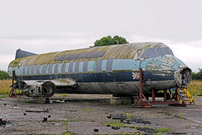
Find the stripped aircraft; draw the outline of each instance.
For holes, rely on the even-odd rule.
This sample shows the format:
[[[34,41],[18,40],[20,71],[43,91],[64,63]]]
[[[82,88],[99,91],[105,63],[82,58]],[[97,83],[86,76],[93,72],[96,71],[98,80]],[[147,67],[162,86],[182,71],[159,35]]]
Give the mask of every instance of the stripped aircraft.
[[[143,42],[141,43],[135,43],[88,48],[83,49],[71,50],[41,54],[36,54],[20,50],[17,50],[15,59],[8,65],[8,72],[10,76],[12,76],[12,72],[15,73],[14,77],[16,82],[11,86],[15,89],[21,89],[26,96],[35,97],[50,97],[54,95],[54,93],[61,93],[100,94],[111,94],[121,96],[133,96],[139,94],[139,68],[142,68],[143,74],[143,83],[142,92],[145,94],[151,94],[151,89],[160,90],[174,88],[179,88],[187,86],[191,80],[191,69],[179,59],[175,57],[171,49],[165,44],[158,42]]]

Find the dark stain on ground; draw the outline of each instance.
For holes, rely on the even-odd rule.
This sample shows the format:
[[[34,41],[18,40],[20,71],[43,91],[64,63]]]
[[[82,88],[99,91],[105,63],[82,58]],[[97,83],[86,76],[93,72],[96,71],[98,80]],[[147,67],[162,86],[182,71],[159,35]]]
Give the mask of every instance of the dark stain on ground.
[[[0,126],[5,125],[6,125],[7,122],[4,120],[0,119]]]
[[[151,123],[150,121],[144,120],[138,117],[132,117],[129,119],[128,119],[126,114],[119,114],[115,115],[109,114],[111,115],[107,116],[107,118],[118,119],[119,119],[121,123],[128,124],[132,124],[134,125],[136,123],[141,123],[145,125],[148,124],[150,125]],[[140,127],[135,127],[131,126],[130,128],[136,128],[137,132],[136,130],[136,133],[141,133],[138,131],[144,131],[146,133],[150,133],[148,134],[153,133],[157,133],[159,132],[155,131],[157,129],[149,128],[142,127],[144,128]],[[112,127],[112,129],[116,130],[120,129],[120,127]],[[109,127],[111,125],[105,125]]]
[[[148,124],[150,125],[152,123],[149,121],[144,120],[139,117],[132,117],[129,119],[128,120],[126,114],[120,114],[113,116],[111,114],[109,115],[112,116],[112,119],[120,119],[120,122],[130,124],[137,123],[141,123],[145,125]],[[110,117],[108,116],[107,116],[108,118]]]

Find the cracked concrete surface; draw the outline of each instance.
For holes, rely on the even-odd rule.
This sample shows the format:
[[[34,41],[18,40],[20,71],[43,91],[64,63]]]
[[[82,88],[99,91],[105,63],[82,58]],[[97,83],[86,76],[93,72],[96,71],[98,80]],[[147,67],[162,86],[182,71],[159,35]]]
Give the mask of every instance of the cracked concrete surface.
[[[145,134],[148,133],[153,134],[155,133],[150,133],[149,129],[160,129],[165,128],[170,129],[173,131],[163,134],[192,134],[199,135],[202,131],[202,98],[197,98],[195,101],[195,105],[187,105],[187,107],[174,107],[165,105],[155,106],[151,108],[133,108],[133,105],[110,105],[110,101],[111,95],[83,95],[69,94],[65,98],[60,95],[56,95],[51,98],[53,102],[49,104],[36,104],[32,98],[25,97],[15,98],[4,98],[0,99],[0,119],[7,121],[6,125],[0,125],[0,135],[7,135],[36,134],[62,134],[67,133],[91,135],[92,134],[100,134],[137,133],[141,133]],[[128,119],[132,120],[128,123],[126,121],[119,119],[113,119],[116,115],[126,116],[126,114],[130,116],[124,120]],[[111,128],[113,127],[108,125],[114,123],[119,123],[124,122],[120,128]],[[147,123],[141,122],[137,122],[137,119],[141,119],[143,121],[147,121]],[[47,118],[47,122],[43,122],[44,118]],[[140,128],[145,130],[137,130]]]

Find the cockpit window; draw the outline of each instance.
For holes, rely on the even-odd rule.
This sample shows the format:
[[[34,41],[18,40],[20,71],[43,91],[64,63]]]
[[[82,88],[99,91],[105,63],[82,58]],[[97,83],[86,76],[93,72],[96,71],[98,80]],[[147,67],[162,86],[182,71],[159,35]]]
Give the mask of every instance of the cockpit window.
[[[160,47],[156,47],[154,48],[147,48],[141,56],[140,58],[151,58],[160,56],[169,55],[173,55],[173,53],[169,47],[165,47],[161,48]]]

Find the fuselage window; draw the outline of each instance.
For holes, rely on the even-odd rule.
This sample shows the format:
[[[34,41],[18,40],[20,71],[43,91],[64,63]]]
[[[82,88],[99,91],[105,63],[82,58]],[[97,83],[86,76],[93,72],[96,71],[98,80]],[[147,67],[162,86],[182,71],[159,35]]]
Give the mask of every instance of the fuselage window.
[[[106,68],[107,73],[108,72],[112,72],[112,69],[113,59],[108,59],[107,61]]]
[[[88,71],[88,61],[84,61],[83,68],[83,73],[87,73]]]

